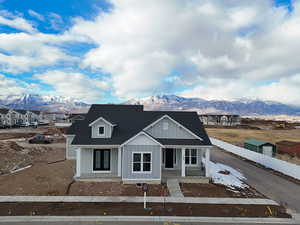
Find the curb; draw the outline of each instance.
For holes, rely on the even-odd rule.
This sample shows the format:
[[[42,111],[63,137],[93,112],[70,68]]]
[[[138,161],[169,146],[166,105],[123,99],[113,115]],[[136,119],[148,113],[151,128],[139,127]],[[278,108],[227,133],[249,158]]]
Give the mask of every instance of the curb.
[[[253,218],[231,217],[183,217],[161,216],[100,216],[4,216],[0,217],[0,223],[15,222],[102,222],[115,221],[124,222],[194,222],[217,223],[250,223],[263,224],[274,223],[278,224],[282,223],[291,224],[299,224],[296,220],[292,219],[278,218]]]
[[[0,203],[7,202],[120,202],[137,203],[144,202],[144,197],[126,196],[50,196],[52,197],[46,196],[0,196]],[[280,205],[273,200],[267,199],[260,199],[250,198],[246,199],[240,198],[208,198],[202,197],[204,198],[184,197],[155,197],[149,196],[147,198],[147,202],[168,203],[184,203],[207,204],[231,204],[254,205]]]

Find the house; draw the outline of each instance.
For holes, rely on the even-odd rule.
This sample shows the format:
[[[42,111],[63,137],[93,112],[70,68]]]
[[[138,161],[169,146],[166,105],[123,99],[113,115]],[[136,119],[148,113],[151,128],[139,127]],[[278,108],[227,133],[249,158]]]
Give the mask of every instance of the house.
[[[87,115],[82,113],[78,113],[76,114],[70,114],[69,118],[68,118],[71,123],[73,123],[77,121],[78,120],[84,120],[85,119],[85,115]]]
[[[244,148],[248,149],[255,152],[263,154],[268,156],[273,157],[276,155],[276,147],[274,144],[267,142],[255,139],[246,139],[244,143]]]
[[[161,183],[162,180],[169,177],[175,177],[199,180],[209,178],[209,162],[211,143],[196,112],[154,111],[144,111],[142,105],[92,105],[84,120],[78,120],[68,129],[66,137],[66,159],[76,159],[76,179],[94,178],[95,179],[116,178],[123,181],[123,183]]]
[[[0,127],[6,127],[8,122],[7,113],[8,115],[9,109],[5,108],[4,108],[0,108]]]
[[[228,126],[233,126],[240,125],[241,123],[241,118],[239,115],[223,114],[216,115],[212,114],[201,114],[203,115],[199,115],[200,121],[205,125],[209,125]]]
[[[300,142],[288,141],[284,140],[276,143],[277,152],[281,154],[288,154],[294,157],[296,157],[294,156],[300,157]]]
[[[39,122],[43,120],[43,112],[41,111],[33,110],[31,111],[32,113],[32,122]]]

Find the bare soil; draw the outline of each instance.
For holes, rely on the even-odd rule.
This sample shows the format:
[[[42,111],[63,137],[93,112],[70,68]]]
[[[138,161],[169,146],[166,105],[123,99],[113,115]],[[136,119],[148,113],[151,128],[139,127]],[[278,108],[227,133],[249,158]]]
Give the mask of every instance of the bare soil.
[[[266,197],[259,193],[254,189],[250,187],[251,188],[240,189],[242,188],[236,188],[234,192],[230,190],[223,185],[219,184],[191,184],[181,183],[180,186],[182,192],[185,197],[214,197],[227,198],[225,197],[232,198],[264,198]]]
[[[73,185],[72,183],[69,194],[71,196],[143,196],[144,194],[142,188],[138,187],[134,184],[123,184],[116,182],[75,182]],[[149,187],[148,194],[150,196],[168,196],[169,194],[167,186],[162,184],[151,184],[147,186]]]
[[[285,212],[284,208],[279,206],[257,205],[237,205],[205,204],[164,203],[148,203],[149,210],[143,210],[143,203],[62,203],[49,203],[51,202],[37,203],[28,202],[26,203],[0,203],[0,216],[191,216],[224,217],[259,217],[264,218],[268,217],[291,218],[291,216]]]

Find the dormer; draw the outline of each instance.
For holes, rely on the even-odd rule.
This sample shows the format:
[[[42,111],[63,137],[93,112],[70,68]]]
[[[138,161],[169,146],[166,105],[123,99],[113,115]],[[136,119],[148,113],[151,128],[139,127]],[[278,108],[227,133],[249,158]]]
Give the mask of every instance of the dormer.
[[[100,117],[88,125],[91,127],[91,137],[94,138],[111,138],[113,131],[114,126],[116,126],[117,125],[113,124],[107,120],[102,117]]]

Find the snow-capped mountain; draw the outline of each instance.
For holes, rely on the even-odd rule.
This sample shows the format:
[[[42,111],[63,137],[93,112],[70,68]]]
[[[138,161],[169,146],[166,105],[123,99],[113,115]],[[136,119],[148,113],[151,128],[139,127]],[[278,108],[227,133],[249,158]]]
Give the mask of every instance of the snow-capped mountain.
[[[23,95],[18,95],[0,96],[0,105],[9,108],[23,109],[34,110],[41,110],[53,112],[68,112],[76,110],[76,111],[82,109],[84,112],[89,106],[89,105],[74,98],[58,96],[44,96],[36,94],[21,94]]]
[[[181,97],[174,95],[160,95],[137,99],[132,99],[124,103],[127,104],[143,104],[145,107],[145,109],[152,110],[192,110],[196,111],[200,114],[205,114],[209,113],[214,114],[218,113],[246,115],[285,115],[300,116],[300,107],[288,105],[276,102],[268,101],[255,100],[245,99],[229,101],[221,100],[206,100],[199,98],[187,98]]]

